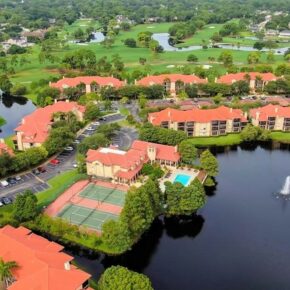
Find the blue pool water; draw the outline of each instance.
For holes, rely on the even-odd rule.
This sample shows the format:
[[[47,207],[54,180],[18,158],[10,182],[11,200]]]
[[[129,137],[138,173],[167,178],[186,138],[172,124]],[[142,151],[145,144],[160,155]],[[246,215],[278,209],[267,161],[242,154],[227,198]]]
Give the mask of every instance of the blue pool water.
[[[174,180],[174,183],[179,182],[183,185],[186,186],[188,185],[186,184],[188,184],[191,177],[191,176],[183,174],[177,174]]]

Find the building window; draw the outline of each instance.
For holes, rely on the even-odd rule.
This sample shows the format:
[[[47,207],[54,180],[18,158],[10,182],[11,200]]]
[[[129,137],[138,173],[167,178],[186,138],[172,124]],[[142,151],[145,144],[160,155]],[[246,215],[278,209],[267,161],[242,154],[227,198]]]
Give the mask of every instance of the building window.
[[[163,85],[166,92],[170,92],[171,84],[170,80],[168,78],[166,81],[165,79]]]

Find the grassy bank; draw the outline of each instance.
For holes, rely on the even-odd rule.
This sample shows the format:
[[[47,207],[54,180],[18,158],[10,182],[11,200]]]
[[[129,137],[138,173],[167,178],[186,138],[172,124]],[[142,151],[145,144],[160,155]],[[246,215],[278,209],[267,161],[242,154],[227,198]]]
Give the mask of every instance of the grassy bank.
[[[50,188],[37,194],[37,196],[38,202],[40,207],[46,206],[52,202],[62,193],[68,188],[76,182],[87,177],[85,176],[87,175],[78,173],[77,170],[71,170],[73,171],[68,171],[56,176],[48,181]]]
[[[281,142],[282,143],[290,143],[290,133],[282,132],[271,132],[270,136],[273,141]]]
[[[224,136],[210,137],[194,137],[189,140],[192,142],[193,146],[194,144],[196,147],[215,146],[227,146],[240,144],[242,141],[240,135],[241,134],[229,134]]]

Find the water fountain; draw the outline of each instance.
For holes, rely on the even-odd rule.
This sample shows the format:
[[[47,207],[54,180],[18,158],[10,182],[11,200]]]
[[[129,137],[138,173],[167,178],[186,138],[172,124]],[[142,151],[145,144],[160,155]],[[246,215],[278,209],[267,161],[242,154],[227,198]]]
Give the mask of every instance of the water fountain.
[[[290,193],[290,176],[287,176],[285,182],[281,191],[280,190],[280,194],[285,195],[289,195]]]

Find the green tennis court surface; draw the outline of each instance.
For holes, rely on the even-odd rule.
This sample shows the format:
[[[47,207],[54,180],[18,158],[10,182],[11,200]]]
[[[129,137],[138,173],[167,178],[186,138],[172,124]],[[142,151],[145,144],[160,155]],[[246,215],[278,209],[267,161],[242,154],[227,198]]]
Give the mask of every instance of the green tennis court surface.
[[[118,216],[110,213],[104,212],[97,210],[71,204],[64,208],[65,209],[61,212],[60,212],[58,216],[66,220],[70,223],[77,225],[81,225],[96,230],[101,230],[104,222],[110,219],[118,219]]]
[[[79,194],[82,197],[99,201],[109,203],[120,206],[123,206],[125,201],[126,192],[114,188],[110,188],[104,187],[90,183],[89,185],[82,190]]]

